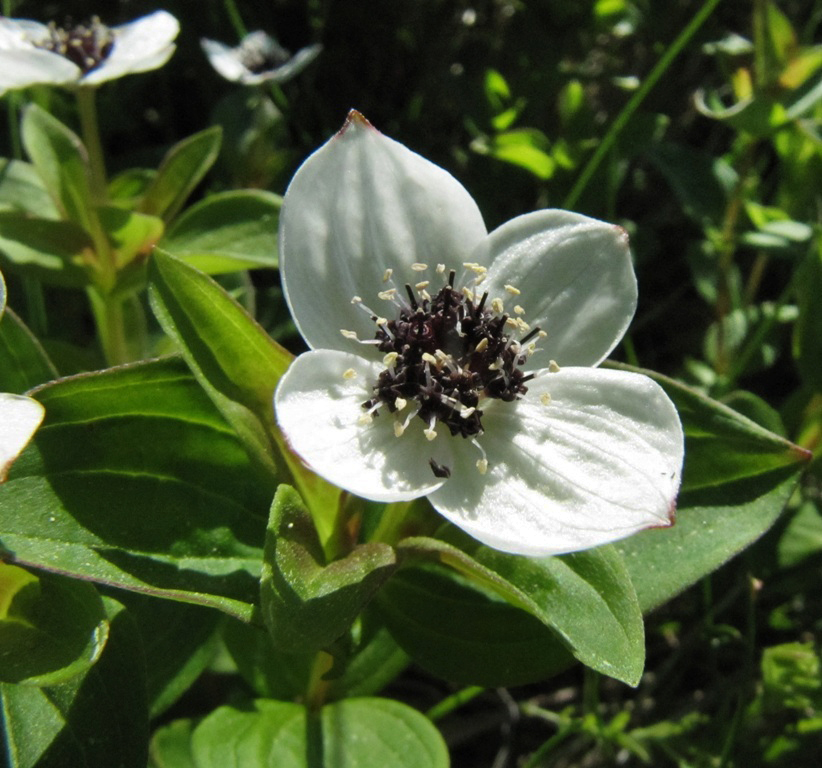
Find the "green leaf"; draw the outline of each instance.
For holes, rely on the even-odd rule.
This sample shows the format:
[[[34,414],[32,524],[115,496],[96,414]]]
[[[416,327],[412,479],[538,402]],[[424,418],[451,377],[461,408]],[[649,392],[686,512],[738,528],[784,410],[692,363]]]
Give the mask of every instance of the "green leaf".
[[[92,230],[90,179],[87,151],[78,136],[39,106],[32,104],[26,108],[22,121],[22,138],[24,146],[44,185],[54,201],[61,215],[88,231]]]
[[[668,378],[645,371],[661,384],[677,406],[685,433],[685,464],[675,526],[667,529],[644,531],[614,545],[623,555],[643,612],[655,608],[721,565],[761,536],[777,519],[795,487],[798,475],[811,454],[726,407]]]
[[[88,266],[93,262],[94,245],[86,231],[73,222],[36,218],[16,213],[0,213],[0,259],[15,271],[34,277],[48,283],[67,287],[82,288],[89,284]]]
[[[154,312],[164,330],[178,345],[186,361],[202,386],[237,434],[251,456],[270,475],[272,496],[275,478],[286,481],[289,469],[300,494],[318,520],[318,510],[331,514],[338,508],[341,491],[305,469],[301,461],[290,452],[274,421],[273,396],[277,383],[293,358],[291,354],[271,339],[253,318],[214,281],[202,273],[159,249],[154,251],[149,270],[149,295]],[[321,537],[324,541],[330,534],[330,530],[320,530]],[[280,457],[284,458],[288,468],[282,467]]]
[[[421,537],[405,539],[397,546],[398,554],[415,558],[435,558],[515,606],[528,612],[552,630],[579,661],[596,670],[634,686],[638,684],[644,666],[644,626],[634,590],[620,556],[609,546],[558,557],[532,558],[511,555],[484,547],[457,529],[449,528],[446,534],[447,542]]]
[[[191,738],[194,728],[194,722],[190,720],[177,720],[167,725],[160,727],[153,735],[149,748],[149,768],[197,768],[191,750]]]
[[[493,687],[519,685],[542,681],[573,665],[574,659],[554,632],[531,614],[509,604],[489,590],[445,567],[433,563],[415,567],[403,568],[394,575],[378,593],[375,603],[381,616],[397,642],[419,665],[438,677],[461,684]]]
[[[275,452],[270,433],[274,420],[272,397],[276,384],[292,359],[290,353],[271,340],[260,326],[219,285],[199,271],[157,248],[150,262],[149,277],[149,294],[153,310],[165,332],[178,344],[184,357],[200,383],[235,430],[252,455],[275,476],[277,472],[274,456]]]
[[[49,573],[36,575],[16,566],[0,562],[0,606],[4,607],[0,615],[0,647],[4,648],[0,660],[0,681],[45,686],[62,683],[84,672],[99,658],[108,636],[108,623],[102,600],[92,585]]]
[[[59,218],[59,214],[51,198],[34,166],[23,161],[0,158],[0,211],[6,211],[24,212],[38,217],[54,219]]]
[[[111,244],[117,268],[120,269],[129,264],[137,257],[142,256],[141,261],[145,261],[151,249],[160,238],[164,229],[164,224],[158,217],[125,210],[111,206],[97,208],[101,224]]]
[[[277,268],[277,240],[278,218],[282,200],[279,196],[260,190],[246,190],[215,194],[192,206],[170,225],[159,246],[178,258],[208,274],[216,274],[258,267]]]
[[[226,647],[242,676],[258,696],[283,700],[297,700],[309,690],[318,654],[309,652],[285,654],[274,647],[270,634],[258,626],[237,621],[225,621],[222,636]],[[400,648],[369,606],[355,622],[351,638],[350,652],[341,675],[327,680],[325,699],[329,701],[356,696],[374,695],[396,678],[409,663],[409,658]]]
[[[183,206],[185,201],[217,159],[222,137],[222,129],[218,126],[212,126],[181,141],[172,147],[165,156],[152,182],[148,187],[139,206],[139,212],[160,217],[166,222],[171,220]]]
[[[21,393],[57,377],[58,373],[38,341],[22,321],[11,309],[7,308],[0,318],[0,391]]]
[[[220,613],[197,605],[183,604],[177,601],[163,600],[135,593],[122,592],[118,594],[139,629],[147,667],[147,689],[150,717],[155,718],[162,714],[186,692],[217,654],[218,629],[224,619]]]
[[[112,178],[108,185],[107,192],[108,198],[113,204],[128,210],[134,210],[155,178],[157,173],[154,169],[133,168],[123,171]]]
[[[47,687],[0,684],[0,723],[6,736],[7,764],[10,768],[99,768],[106,765],[122,768],[142,768],[146,765],[148,728],[144,678],[145,670],[136,628],[128,615],[115,600],[104,598],[110,629],[109,640],[98,662],[84,673],[63,684]]]
[[[375,698],[352,698],[324,706],[318,715],[308,715],[302,705],[268,700],[257,700],[245,706],[219,707],[193,729],[189,750],[192,768],[224,768],[229,765],[250,768],[384,768],[447,768],[449,760],[445,743],[435,726],[419,712],[397,701]],[[185,759],[178,765],[186,766],[184,745],[186,726],[175,723],[166,729],[174,729],[173,738],[162,730],[155,735],[152,749],[156,765],[178,768],[161,750],[172,748]]]
[[[276,648],[285,652],[316,650],[329,646],[351,626],[358,615],[395,568],[396,562],[394,551],[389,545],[379,542],[371,542],[357,546],[345,557],[326,565],[321,543],[312,519],[297,492],[289,486],[280,485],[273,502],[266,537],[265,554],[261,584],[261,610]]]
[[[45,407],[47,419],[30,446],[14,466],[0,496],[0,546],[14,561],[106,584],[211,606],[247,621],[257,596],[266,514],[270,497],[233,433],[180,360],[165,359],[59,380],[32,393]]]
[[[552,177],[555,169],[555,163],[549,152],[549,143],[547,137],[540,131],[536,129],[523,128],[500,133],[494,136],[488,147],[488,154],[495,158],[521,167],[528,171],[541,180],[546,180]]]

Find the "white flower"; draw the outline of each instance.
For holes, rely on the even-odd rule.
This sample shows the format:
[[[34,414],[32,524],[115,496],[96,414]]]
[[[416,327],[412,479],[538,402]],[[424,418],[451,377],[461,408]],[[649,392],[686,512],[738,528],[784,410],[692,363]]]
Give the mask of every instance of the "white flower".
[[[375,130],[362,116],[353,111],[342,130],[302,165],[287,190],[281,215],[280,263],[286,296],[297,326],[312,350],[296,358],[274,393],[277,420],[290,445],[310,469],[353,494],[377,501],[401,501],[425,495],[442,515],[488,546],[515,554],[544,555],[574,551],[613,541],[645,528],[671,525],[683,458],[683,434],[675,408],[661,388],[647,376],[595,367],[611,352],[628,327],[636,306],[636,283],[624,230],[565,210],[543,210],[517,217],[488,234],[477,206],[463,187],[448,173]]]
[[[31,439],[42,421],[45,413],[43,406],[38,401],[25,396],[8,393],[0,393],[0,483],[4,482],[9,468]]]
[[[111,28],[105,26],[95,17],[91,22],[68,29],[59,28],[52,24],[48,26],[32,20],[0,18],[0,96],[7,91],[41,84],[71,86],[94,86],[127,74],[148,71],[162,66],[176,50],[173,42],[179,31],[178,19],[164,11],[158,11],[124,25]]]
[[[201,39],[201,45],[214,69],[227,80],[244,84],[251,85],[267,82],[283,82],[293,77],[303,70],[323,50],[320,44],[304,47],[292,56],[289,51],[280,46],[278,42],[263,31],[256,31],[246,35],[237,47],[232,48],[220,42],[208,39]]]

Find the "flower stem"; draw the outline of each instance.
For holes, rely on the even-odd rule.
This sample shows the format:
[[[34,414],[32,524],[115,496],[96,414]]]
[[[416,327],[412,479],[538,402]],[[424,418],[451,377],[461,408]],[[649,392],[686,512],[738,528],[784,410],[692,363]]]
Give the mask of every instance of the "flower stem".
[[[93,287],[89,287],[87,291],[100,342],[107,364],[111,366],[131,362],[131,357],[125,329],[123,300],[111,294],[103,294]]]
[[[224,6],[228,15],[232,25],[240,38],[247,36],[247,29],[238,10],[234,0],[224,0]]]
[[[666,51],[616,118],[578,178],[563,204],[565,209],[573,209],[601,163],[635,112],[677,56],[717,6],[720,0],[707,0]]]
[[[82,136],[88,154],[92,195],[94,203],[99,205],[107,199],[107,181],[96,108],[94,87],[79,87],[76,92]]]

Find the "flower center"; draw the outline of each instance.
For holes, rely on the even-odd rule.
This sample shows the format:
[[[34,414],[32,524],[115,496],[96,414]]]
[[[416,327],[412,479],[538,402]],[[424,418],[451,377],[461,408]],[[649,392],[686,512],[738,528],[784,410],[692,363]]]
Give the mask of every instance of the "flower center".
[[[264,32],[259,31],[248,34],[237,48],[240,61],[244,67],[254,74],[259,74],[276,68],[286,63],[290,58],[289,52],[283,48],[273,39]]]
[[[538,327],[530,328],[523,318],[523,309],[516,305],[512,314],[505,311],[503,300],[477,290],[485,275],[485,269],[478,264],[465,264],[476,275],[468,288],[455,289],[455,271],[451,270],[444,285],[433,297],[428,292],[429,280],[403,286],[405,297],[394,287],[380,293],[379,297],[395,304],[396,316],[390,320],[365,307],[377,327],[374,343],[383,354],[385,367],[372,387],[372,397],[362,405],[367,422],[383,408],[398,416],[394,423],[394,433],[400,437],[416,415],[427,425],[423,432],[430,441],[436,438],[438,425],[446,426],[451,435],[470,439],[484,455],[477,465],[483,473],[487,465],[484,453],[475,438],[483,433],[483,401],[490,399],[512,402],[527,393],[526,383],[535,376],[520,369],[536,349],[534,338],[546,336]],[[431,461],[432,470],[436,476],[448,476],[449,469]],[[444,277],[446,269],[440,264],[436,269],[438,276]],[[512,286],[505,287],[514,297],[520,292]],[[427,265],[415,264],[416,271],[426,271]],[[391,279],[391,270],[386,273],[386,283]],[[362,304],[358,296],[353,303]]]
[[[64,56],[75,64],[86,74],[101,64],[111,52],[115,38],[114,32],[100,21],[95,15],[88,23],[74,26],[58,27],[52,22],[48,25],[49,36],[43,40],[34,43],[36,47]]]

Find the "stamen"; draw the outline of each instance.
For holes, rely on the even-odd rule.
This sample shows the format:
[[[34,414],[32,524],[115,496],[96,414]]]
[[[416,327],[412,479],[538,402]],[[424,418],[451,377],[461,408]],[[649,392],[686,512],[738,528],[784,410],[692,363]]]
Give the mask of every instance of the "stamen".
[[[430,281],[422,281],[415,284],[415,288],[419,291],[423,291],[426,287],[427,288],[430,283]]]
[[[397,288],[391,288],[384,291],[382,291],[377,294],[379,299],[392,301],[395,297],[397,292]]]
[[[543,393],[540,397],[540,400],[542,404],[546,406],[550,404],[552,400],[551,396],[547,393]]]
[[[388,282],[391,278],[393,273],[393,269],[389,268],[387,268],[384,273],[383,278],[383,282]]]
[[[481,453],[481,458],[476,461],[476,467],[481,475],[485,475],[488,468],[487,454],[476,439],[472,437],[471,442]]]
[[[437,264],[436,269],[436,273],[441,276],[445,273],[446,268],[445,264]]]
[[[560,371],[561,370],[559,365],[557,364],[555,360],[551,360],[550,359],[548,368],[551,373],[556,373]]]
[[[504,304],[501,298],[493,298],[491,304],[492,310],[498,314],[502,314],[504,311]]]
[[[358,336],[356,332],[350,330],[340,329],[341,335],[348,339],[353,340],[359,341]]]
[[[407,400],[401,397],[397,397],[394,402],[395,407],[398,412],[403,410],[407,405]]]
[[[343,378],[347,380],[351,380],[357,377],[357,373],[352,367],[343,372]]]
[[[515,314],[520,315],[524,314],[525,311],[523,307],[519,305],[514,305],[514,310]]]
[[[521,291],[517,288],[514,286],[510,284],[505,284],[504,288],[508,292],[513,295],[520,295]]]
[[[416,262],[411,265],[411,269],[415,271],[425,271],[428,267],[428,265],[423,263]]]
[[[383,359],[383,363],[386,368],[390,368],[394,365],[400,355],[396,352],[393,351],[386,354]]]

